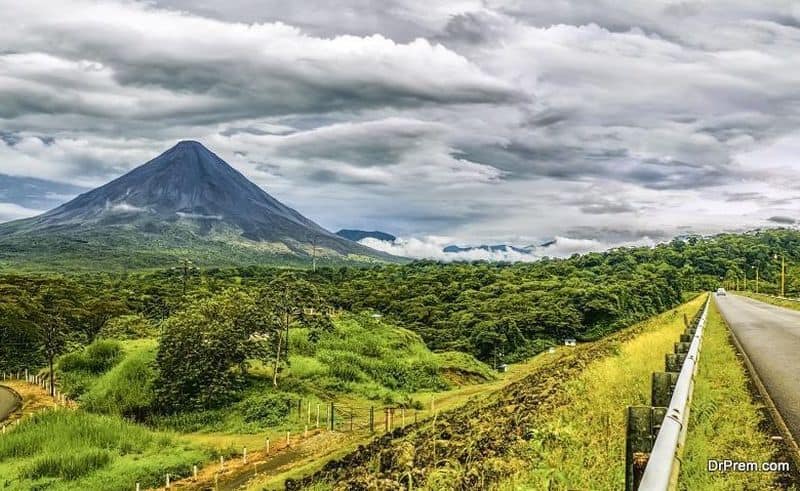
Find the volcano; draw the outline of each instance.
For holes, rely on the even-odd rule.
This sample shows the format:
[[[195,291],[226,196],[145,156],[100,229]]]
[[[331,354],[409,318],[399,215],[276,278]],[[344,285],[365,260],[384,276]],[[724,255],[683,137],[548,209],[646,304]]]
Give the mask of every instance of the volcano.
[[[111,263],[110,267],[165,266],[183,257],[193,257],[203,265],[233,265],[275,263],[301,263],[314,258],[336,262],[357,261],[391,261],[393,257],[337,236],[271,196],[201,144],[194,141],[182,141],[161,155],[114,180],[41,215],[0,225],[0,261],[13,265],[18,261],[61,265]]]

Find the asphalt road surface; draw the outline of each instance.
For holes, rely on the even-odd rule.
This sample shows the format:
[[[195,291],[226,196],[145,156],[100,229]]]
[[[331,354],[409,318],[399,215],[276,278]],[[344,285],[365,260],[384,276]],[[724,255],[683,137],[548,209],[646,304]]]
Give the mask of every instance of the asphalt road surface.
[[[18,402],[16,397],[13,392],[8,389],[4,387],[0,386],[0,421],[5,420],[16,408]]]
[[[740,342],[778,410],[796,441],[800,441],[800,385],[797,380],[800,375],[800,312],[768,304],[747,298],[734,295],[729,295],[715,298],[720,311]]]

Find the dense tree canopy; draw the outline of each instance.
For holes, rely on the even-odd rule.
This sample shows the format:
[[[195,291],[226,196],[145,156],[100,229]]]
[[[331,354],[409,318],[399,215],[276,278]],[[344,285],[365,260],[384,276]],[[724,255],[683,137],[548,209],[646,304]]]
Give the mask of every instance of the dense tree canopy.
[[[800,295],[800,232],[778,229],[740,234],[724,234],[708,238],[690,236],[653,247],[626,248],[522,264],[417,262],[409,265],[378,265],[371,267],[319,268],[315,271],[253,267],[202,270],[185,277],[179,268],[137,273],[63,276],[0,274],[0,371],[43,365],[41,341],[37,334],[41,318],[53,307],[42,304],[45,289],[70,305],[62,317],[68,328],[68,342],[89,343],[103,328],[115,330],[134,315],[143,326],[152,325],[154,331],[176,328],[191,326],[212,337],[229,328],[230,319],[217,318],[211,324],[195,310],[206,301],[219,302],[217,296],[234,287],[255,303],[263,303],[261,312],[279,312],[280,292],[291,292],[293,299],[290,319],[277,328],[277,317],[260,319],[276,333],[297,322],[313,322],[306,314],[321,304],[354,311],[374,310],[419,333],[431,348],[467,351],[487,361],[502,352],[509,361],[524,357],[568,336],[588,340],[676,305],[685,293],[724,286],[753,288],[757,271],[760,292],[779,292],[780,254],[786,258],[786,295]],[[284,358],[275,351],[272,361]],[[186,327],[187,338],[195,332]],[[238,361],[240,354],[226,359]]]

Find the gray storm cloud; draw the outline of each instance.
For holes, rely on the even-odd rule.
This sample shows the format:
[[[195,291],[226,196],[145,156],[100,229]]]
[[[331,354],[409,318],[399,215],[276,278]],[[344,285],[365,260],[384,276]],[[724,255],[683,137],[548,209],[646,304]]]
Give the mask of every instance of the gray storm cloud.
[[[7,17],[0,41],[0,220],[29,215],[129,170],[181,139],[199,139],[273,194],[330,228],[380,228],[407,237],[447,236],[468,243],[523,241],[560,235],[611,245],[690,232],[710,232],[789,223],[798,211],[800,195],[793,183],[800,140],[800,9],[791,2],[728,0],[681,2],[667,0],[528,2],[512,0],[448,0],[433,3],[414,0],[285,3],[274,0],[159,0],[148,2],[113,0],[0,2],[0,9]]]

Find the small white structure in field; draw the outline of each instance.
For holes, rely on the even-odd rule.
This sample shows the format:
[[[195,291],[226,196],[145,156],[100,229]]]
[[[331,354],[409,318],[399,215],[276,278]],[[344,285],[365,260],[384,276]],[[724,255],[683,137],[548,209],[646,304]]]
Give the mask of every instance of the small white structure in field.
[[[564,341],[564,345],[567,346],[572,346],[572,347],[576,346],[577,342],[576,339],[572,338],[566,338]]]
[[[502,373],[503,373],[507,372],[508,368],[508,365],[506,364],[500,364],[497,368],[498,371]]]
[[[548,353],[550,354],[554,354],[556,351],[555,347],[551,347],[548,349]]]

